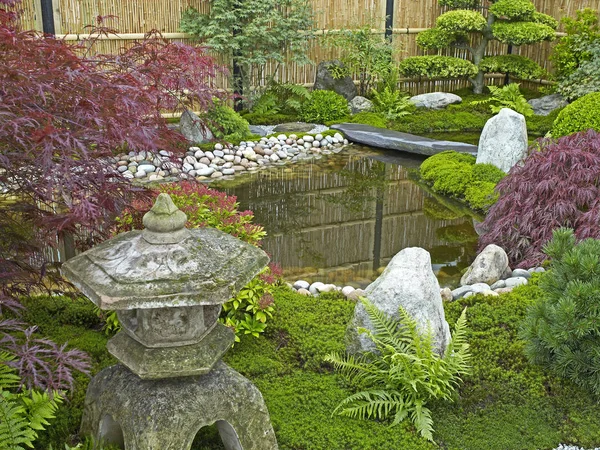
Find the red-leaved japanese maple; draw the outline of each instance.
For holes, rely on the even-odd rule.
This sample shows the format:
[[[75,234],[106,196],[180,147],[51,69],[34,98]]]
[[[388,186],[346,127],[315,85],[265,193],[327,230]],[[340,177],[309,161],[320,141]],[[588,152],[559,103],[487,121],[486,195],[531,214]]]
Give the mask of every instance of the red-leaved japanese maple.
[[[158,33],[149,33],[144,40],[114,55],[92,55],[88,47],[71,45],[64,41],[32,31],[20,31],[16,10],[19,0],[0,0],[0,233],[0,309],[18,310],[18,296],[40,291],[47,284],[48,276],[57,274],[44,258],[43,248],[56,246],[60,235],[67,233],[81,243],[80,235],[93,236],[86,244],[102,238],[112,220],[131,200],[132,186],[109,166],[110,156],[117,151],[145,150],[152,151],[181,149],[185,143],[183,137],[170,129],[160,115],[161,111],[181,109],[192,104],[197,108],[206,108],[218,94],[213,82],[220,67],[200,48],[164,41]],[[27,340],[17,343],[10,340],[10,330],[5,333],[4,347],[19,355],[19,367],[28,367],[23,358],[35,358],[34,350],[43,348],[58,358],[65,352],[54,353],[42,344],[27,347]],[[98,34],[112,33],[100,19],[94,31]],[[38,381],[42,370],[31,377],[35,385],[47,387],[49,382]],[[60,280],[56,275],[51,286]],[[21,374],[27,378],[28,374],[22,369]]]
[[[533,153],[525,160],[523,165],[513,167],[509,173],[497,186],[500,196],[498,201],[490,210],[485,220],[480,227],[484,232],[480,238],[480,249],[492,243],[505,248],[512,265],[528,268],[538,265],[546,258],[541,247],[552,238],[552,230],[561,227],[573,228],[578,239],[600,238],[600,133],[590,130],[554,140],[542,141],[540,150]]]

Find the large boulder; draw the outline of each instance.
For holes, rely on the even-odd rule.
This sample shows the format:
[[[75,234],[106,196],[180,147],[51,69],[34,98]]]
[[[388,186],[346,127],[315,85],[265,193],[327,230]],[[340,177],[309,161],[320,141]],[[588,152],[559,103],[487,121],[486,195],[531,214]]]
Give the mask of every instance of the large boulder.
[[[390,316],[399,318],[398,310],[401,305],[410,316],[416,320],[420,330],[425,331],[430,328],[433,336],[435,349],[438,354],[443,354],[450,340],[450,330],[445,318],[439,284],[433,272],[429,253],[421,248],[407,248],[395,255],[379,278],[367,287],[365,295],[378,309]],[[357,327],[362,327],[373,330],[372,324],[362,303],[358,302],[355,308],[354,315],[348,326],[346,337],[346,347],[349,353],[356,353],[366,351],[373,351],[375,347],[371,340],[357,332]]]
[[[508,108],[502,108],[498,114],[487,121],[480,137],[477,156],[476,163],[491,163],[505,172],[509,172],[512,167],[527,156],[528,140],[526,124],[524,116]]]
[[[546,116],[556,109],[564,107],[568,104],[567,100],[559,94],[552,94],[540,98],[534,99],[529,100],[528,103],[532,106],[533,110],[536,115]]]
[[[180,131],[184,136],[187,139],[193,143],[198,144],[210,141],[214,138],[212,133],[204,124],[198,115],[189,110],[185,110],[180,119]]]
[[[329,61],[324,61],[320,62],[317,68],[316,78],[313,90],[331,90],[343,96],[346,100],[351,101],[357,94],[357,89],[351,77],[348,76],[340,78],[334,78],[330,70],[330,66],[334,66],[342,67],[342,63],[338,60],[333,60]]]
[[[315,124],[308,123],[302,122],[288,122],[290,123],[285,123],[277,125],[273,130],[273,132],[294,133],[306,133],[311,131],[315,126]]]
[[[432,109],[442,109],[446,107],[451,104],[458,103],[462,103],[462,98],[459,96],[451,93],[435,92],[433,93],[423,94],[411,97],[409,100],[411,102],[417,107]]]
[[[368,99],[364,97],[356,95],[349,103],[350,108],[352,114],[356,114],[361,112],[370,111],[373,107],[373,103]]]
[[[506,252],[500,247],[491,243],[479,254],[463,276],[460,281],[461,286],[472,285],[479,283],[484,283],[491,285],[499,280],[503,278],[504,274],[509,266],[509,261]]]

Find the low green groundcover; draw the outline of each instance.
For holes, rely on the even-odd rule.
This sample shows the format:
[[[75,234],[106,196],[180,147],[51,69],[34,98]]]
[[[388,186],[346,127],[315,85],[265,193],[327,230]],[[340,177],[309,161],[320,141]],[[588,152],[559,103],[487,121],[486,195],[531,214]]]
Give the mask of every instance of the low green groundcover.
[[[467,306],[468,336],[473,356],[473,370],[458,391],[454,402],[432,404],[435,440],[440,448],[461,450],[552,449],[560,443],[570,443],[590,448],[600,445],[600,406],[591,396],[568,382],[554,378],[528,363],[523,353],[524,343],[516,336],[527,306],[542,293],[534,283],[498,297],[475,296],[445,305],[448,323],[455,323],[462,310]],[[406,424],[393,428],[382,422],[354,420],[331,414],[338,403],[353,392],[323,359],[327,353],[342,351],[346,324],[352,315],[354,303],[333,294],[325,294],[318,298],[300,296],[284,286],[275,291],[276,314],[264,337],[244,339],[227,353],[225,361],[254,382],[264,394],[281,450],[362,450],[433,449],[438,447],[418,437],[413,428]],[[65,341],[90,353],[94,361],[93,373],[115,362],[105,349],[107,339],[89,301],[83,300],[73,303],[69,300],[55,297],[29,300],[26,320],[40,324],[41,332],[60,343]],[[77,432],[88,378],[77,375],[77,387],[71,400],[61,405],[58,415],[47,431],[42,432],[36,448],[47,449],[50,444],[57,450]],[[214,429],[207,429],[200,433],[193,448],[206,450],[223,448]]]

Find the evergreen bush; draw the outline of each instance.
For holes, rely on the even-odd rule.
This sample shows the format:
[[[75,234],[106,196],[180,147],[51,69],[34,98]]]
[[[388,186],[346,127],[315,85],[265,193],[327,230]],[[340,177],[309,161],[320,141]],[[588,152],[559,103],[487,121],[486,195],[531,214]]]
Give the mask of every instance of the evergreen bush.
[[[541,277],[540,286],[545,295],[529,309],[523,325],[522,335],[527,341],[525,351],[530,361],[544,366],[559,376],[571,380],[600,398],[600,239],[586,239],[577,243],[575,235],[572,229],[561,228],[553,232],[552,239],[543,248],[545,254],[551,258],[549,270]]]
[[[251,134],[248,122],[230,107],[220,101],[215,101],[214,106],[207,111],[203,116],[206,120],[208,126],[215,138],[229,142],[242,140]]]
[[[589,129],[600,131],[600,92],[588,94],[568,105],[560,111],[553,125],[552,132],[552,136],[556,138],[572,134],[581,131],[585,131]]]
[[[323,123],[329,121],[339,120],[345,118],[349,115],[349,110],[348,103],[344,97],[332,91],[326,90],[316,90],[311,93],[310,99],[306,101],[300,115],[303,121],[308,122]]]

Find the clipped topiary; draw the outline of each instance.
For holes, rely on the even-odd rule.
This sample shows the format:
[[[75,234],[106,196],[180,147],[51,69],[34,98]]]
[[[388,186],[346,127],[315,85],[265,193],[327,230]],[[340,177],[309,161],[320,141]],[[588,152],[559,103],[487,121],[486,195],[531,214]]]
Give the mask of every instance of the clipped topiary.
[[[498,183],[506,176],[505,172],[492,164],[485,163],[481,164],[475,164],[472,169],[472,176],[475,181],[486,182],[493,183],[494,185]]]
[[[497,202],[490,210],[485,220],[481,225],[480,250],[490,244],[496,244],[505,249],[509,257],[511,266],[524,267],[536,266],[546,259],[542,249],[543,245],[551,239],[553,229],[562,226],[573,227],[578,238],[600,238],[600,134],[591,130],[584,133],[579,133],[556,140],[545,140],[540,143],[540,149],[525,159],[523,165],[513,167],[509,173],[497,186],[500,196]]]
[[[600,92],[596,92],[585,95],[564,108],[559,114],[553,125],[552,134],[555,138],[590,129],[600,131]]]
[[[465,190],[464,197],[467,202],[474,209],[483,211],[487,211],[497,201],[499,196],[495,190],[496,184],[497,183],[485,181],[474,181]]]
[[[527,342],[525,352],[531,362],[542,365],[561,377],[569,379],[600,397],[600,241],[596,239],[586,239],[578,243],[572,229],[562,228],[554,231],[552,240],[544,246],[544,251],[551,259],[550,270],[543,275],[540,281],[540,287],[546,293],[528,311],[523,327],[522,335]]]
[[[329,121],[333,121],[343,119],[349,115],[348,103],[344,97],[333,91],[325,90],[317,90],[312,92],[310,98],[306,101],[300,114],[303,121],[308,122],[323,123]]]

